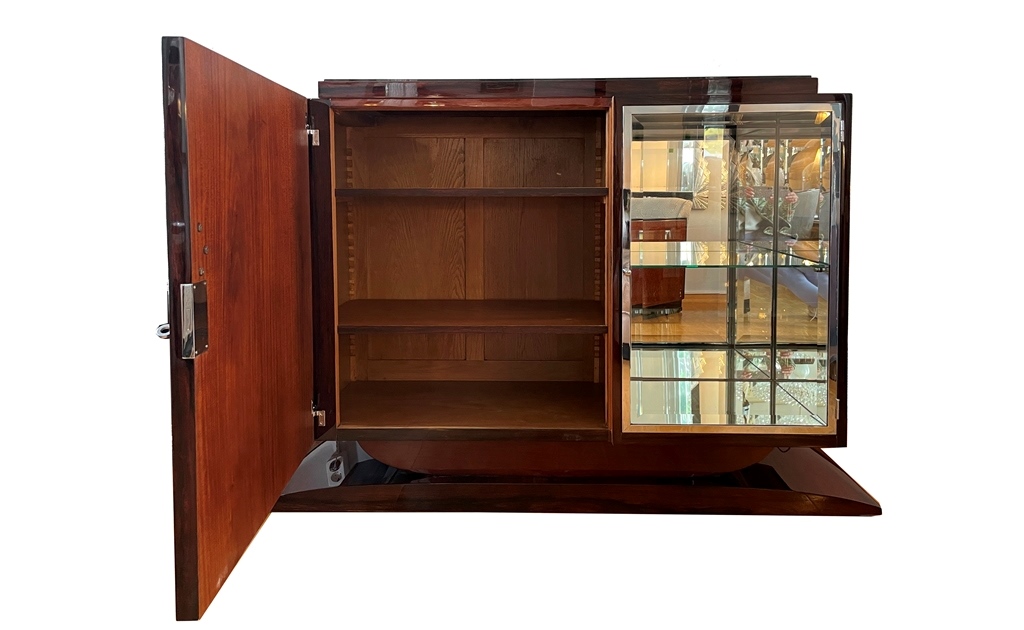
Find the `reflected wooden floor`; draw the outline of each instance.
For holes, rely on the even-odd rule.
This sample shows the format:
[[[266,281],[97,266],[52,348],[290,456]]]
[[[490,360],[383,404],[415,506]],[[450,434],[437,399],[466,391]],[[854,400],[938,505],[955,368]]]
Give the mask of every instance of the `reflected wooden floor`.
[[[688,343],[727,342],[727,303],[725,294],[688,294],[682,302],[682,311],[663,315],[643,316],[634,314],[631,324],[632,340],[637,343],[663,343],[667,342]],[[827,344],[827,308],[825,300],[819,298],[817,320],[809,319],[807,306],[787,289],[781,287],[778,298],[778,341],[784,343]],[[745,314],[738,312],[736,340],[742,343],[769,343],[771,330],[771,293],[766,284],[750,282],[750,311]]]

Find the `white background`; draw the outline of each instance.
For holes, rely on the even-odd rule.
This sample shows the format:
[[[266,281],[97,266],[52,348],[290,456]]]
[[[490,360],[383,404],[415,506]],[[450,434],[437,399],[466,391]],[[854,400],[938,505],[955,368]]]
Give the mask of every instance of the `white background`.
[[[7,3],[0,16],[0,166],[3,366],[0,370],[0,625],[11,627],[171,628],[174,614],[168,348],[152,334],[165,317],[166,263],[160,35],[189,37],[309,97],[323,78],[523,78],[809,74],[819,77],[821,90],[854,93],[850,342],[849,447],[830,454],[884,505],[880,519],[844,518],[403,514],[272,514],[204,618],[204,627],[694,628],[1007,627],[1020,622],[1019,450],[1021,437],[1019,219],[1019,116],[1014,93],[1019,40],[993,2],[959,2],[957,12],[903,10],[900,4],[728,2],[537,3],[338,2],[255,2],[223,8],[216,2]]]

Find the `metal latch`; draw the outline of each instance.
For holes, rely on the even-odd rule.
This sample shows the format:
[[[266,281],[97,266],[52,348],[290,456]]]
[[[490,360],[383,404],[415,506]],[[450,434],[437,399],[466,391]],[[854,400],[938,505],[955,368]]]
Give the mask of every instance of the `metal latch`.
[[[311,137],[311,146],[320,146],[320,131],[307,124],[306,128],[307,132],[307,135]]]
[[[194,359],[209,348],[208,308],[207,303],[207,282],[203,282],[181,285],[181,327],[182,359]]]

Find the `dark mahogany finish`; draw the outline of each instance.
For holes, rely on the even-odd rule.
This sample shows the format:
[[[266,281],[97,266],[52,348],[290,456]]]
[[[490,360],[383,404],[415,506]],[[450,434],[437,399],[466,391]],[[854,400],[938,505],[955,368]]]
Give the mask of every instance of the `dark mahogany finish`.
[[[839,278],[839,291],[837,301],[839,305],[837,348],[839,359],[836,366],[837,372],[839,417],[837,421],[836,446],[847,446],[847,359],[849,275],[849,212],[844,212],[839,238],[840,248],[840,256],[838,260]],[[845,137],[842,147],[844,153],[840,207],[850,208],[850,183],[851,161],[850,156],[852,140],[852,94],[841,94],[834,97],[843,104]],[[832,234],[830,238],[834,239],[836,235]]]
[[[180,342],[171,342],[173,443],[174,447],[177,615],[181,619],[196,619],[203,613],[268,515],[278,496],[311,446],[312,356],[308,153],[305,138],[306,99],[190,41],[171,37],[163,41],[166,106],[167,175],[170,290],[173,297],[182,283],[208,281],[209,349],[194,360],[180,359]],[[173,340],[180,335],[175,317],[171,317]]]
[[[273,510],[283,512],[410,511],[491,512],[636,513],[870,516],[881,514],[880,504],[819,449],[773,450],[759,462],[734,473],[701,477],[649,478],[586,478],[450,477],[397,474],[392,470],[383,470],[369,479],[361,479],[358,470],[339,487],[308,491],[282,496]],[[371,461],[359,466],[376,464]]]
[[[810,77],[779,76],[766,77],[607,79],[478,80],[425,80],[419,81],[393,80],[362,81],[326,80],[319,83],[319,97],[332,100],[355,99],[371,102],[386,103],[401,100],[464,99],[490,100],[515,99],[576,99],[614,97],[625,97],[634,102],[651,99],[687,103],[712,97],[718,102],[747,102],[750,98],[816,95],[817,79]],[[543,106],[543,100],[536,105]]]
[[[607,442],[557,442],[523,441],[512,443],[481,441],[458,444],[442,441],[419,442],[365,441],[360,443],[363,449],[377,460],[399,469],[430,474],[491,476],[509,474],[558,477],[673,477],[684,475],[732,472],[758,462],[772,450],[772,446],[722,447],[677,440],[667,444],[611,444]]]
[[[198,587],[198,535],[195,508],[196,486],[196,459],[194,362],[180,360],[181,345],[173,341],[170,345],[170,357],[175,561],[176,614],[179,619],[197,619],[200,614]],[[169,288],[192,282],[189,204],[188,160],[185,153],[184,78],[181,60],[183,41],[175,38],[164,38],[162,44],[163,68],[163,84],[168,96],[164,104],[165,136],[166,216],[167,220]],[[169,321],[171,340],[181,339],[181,321],[170,314],[179,313],[182,307],[180,290],[169,290]]]

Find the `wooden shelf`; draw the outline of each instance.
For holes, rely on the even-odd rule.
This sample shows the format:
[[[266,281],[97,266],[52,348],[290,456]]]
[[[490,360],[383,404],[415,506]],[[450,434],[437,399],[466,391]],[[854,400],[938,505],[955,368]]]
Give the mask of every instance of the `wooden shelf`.
[[[602,302],[585,300],[353,300],[343,303],[338,310],[338,333],[345,334],[381,332],[392,333],[458,332],[580,334],[605,334],[607,329],[604,319]]]
[[[566,440],[607,440],[608,434],[604,417],[604,385],[578,382],[384,381],[356,381],[348,384],[340,393],[340,417],[339,438],[344,439],[459,439],[530,438]]]
[[[480,188],[345,188],[336,190],[336,196],[340,198],[361,197],[606,197],[609,189],[602,187],[485,187]]]

